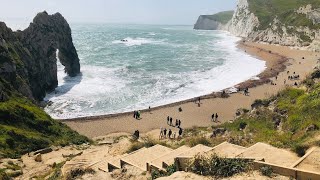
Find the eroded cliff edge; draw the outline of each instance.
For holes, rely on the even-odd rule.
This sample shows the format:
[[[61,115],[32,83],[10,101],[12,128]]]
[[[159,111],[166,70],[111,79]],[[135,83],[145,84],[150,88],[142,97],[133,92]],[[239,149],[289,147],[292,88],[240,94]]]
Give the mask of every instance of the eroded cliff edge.
[[[60,62],[65,66],[65,72],[70,76],[76,76],[80,71],[80,65],[78,55],[72,41],[71,30],[69,25],[62,15],[58,13],[49,16],[47,12],[38,13],[28,28],[22,31],[13,32],[4,22],[0,22],[0,101],[4,101],[8,99],[14,91],[18,92],[29,98],[37,100],[42,100],[45,96],[46,92],[51,91],[58,85],[57,74],[57,60],[56,55],[57,49]]]
[[[263,0],[238,0],[237,6],[231,19],[228,23],[222,25],[216,26],[212,29],[222,30],[226,30],[237,36],[239,36],[251,41],[282,45],[296,47],[313,51],[320,51],[320,0],[305,1],[297,0],[280,1],[274,0],[267,1]],[[213,23],[211,22],[203,22],[206,23]]]

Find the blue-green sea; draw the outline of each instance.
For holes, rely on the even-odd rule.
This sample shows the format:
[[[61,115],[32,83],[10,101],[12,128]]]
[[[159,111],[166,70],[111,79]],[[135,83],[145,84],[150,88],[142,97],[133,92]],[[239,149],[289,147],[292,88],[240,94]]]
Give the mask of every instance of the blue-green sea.
[[[129,25],[99,24],[71,24],[73,41],[79,55],[81,67],[81,75],[73,78],[69,77],[64,73],[63,66],[58,63],[58,75],[59,85],[54,92],[47,95],[46,100],[54,103],[44,109],[55,118],[70,118],[122,112],[157,106],[203,95],[229,87],[255,76],[265,69],[265,62],[250,56],[236,47],[236,42],[240,39],[222,31],[194,31],[191,26]]]

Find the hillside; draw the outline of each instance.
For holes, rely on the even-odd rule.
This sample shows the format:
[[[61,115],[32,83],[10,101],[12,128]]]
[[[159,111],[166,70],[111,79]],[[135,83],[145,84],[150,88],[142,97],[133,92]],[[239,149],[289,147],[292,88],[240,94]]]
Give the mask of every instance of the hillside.
[[[210,15],[203,15],[199,16],[199,17],[195,25],[194,24],[194,29],[198,29],[211,30],[218,29],[218,27],[222,26],[228,23],[231,19],[234,13],[234,11],[223,11],[225,12],[220,12],[216,14]]]
[[[319,29],[320,27],[319,20],[320,22],[320,16],[315,16],[316,12],[313,12],[306,9],[307,16],[303,13],[296,12],[301,7],[306,7],[307,5],[311,5],[310,9],[316,9],[320,8],[320,0],[307,0],[309,1],[301,0],[271,0],[267,1],[259,0],[248,0],[249,4],[249,10],[255,14],[258,18],[260,23],[258,29],[262,30],[266,29],[270,26],[270,22],[277,18],[281,24],[287,27],[292,26],[298,27],[303,26],[308,27],[311,29]],[[320,12],[319,10],[313,10],[316,11]]]
[[[273,44],[278,44],[286,46],[292,46],[313,51],[320,51],[320,0],[271,0],[267,1],[261,0],[238,0],[238,3],[231,20],[227,23],[223,24],[215,20],[219,19],[211,20],[208,16],[200,16],[195,26],[195,29],[226,30],[237,36],[239,36],[251,41],[262,42]]]
[[[57,85],[57,75],[56,50],[59,49],[59,58],[61,63],[65,65],[65,70],[70,76],[74,76],[80,72],[80,67],[78,55],[73,45],[71,35],[71,30],[65,19],[58,13],[54,15],[48,15],[45,11],[38,14],[30,25],[26,30],[14,32],[2,22],[0,22],[0,157],[18,157],[22,154],[43,148],[53,145],[81,144],[90,141],[85,137],[80,135],[65,125],[54,120],[36,105],[45,96],[46,92],[54,89]]]
[[[225,12],[220,12],[216,14],[212,15],[202,15],[205,17],[214,21],[220,22],[222,24],[227,24],[231,19],[234,13],[234,11],[223,11]]]
[[[238,5],[233,18],[226,29],[236,35],[246,38],[251,41],[265,42],[272,44],[278,44],[286,46],[292,46],[313,51],[320,51],[320,30],[319,32],[320,24],[320,17],[319,0],[304,1],[302,0],[273,0],[269,1],[255,0],[238,0]]]

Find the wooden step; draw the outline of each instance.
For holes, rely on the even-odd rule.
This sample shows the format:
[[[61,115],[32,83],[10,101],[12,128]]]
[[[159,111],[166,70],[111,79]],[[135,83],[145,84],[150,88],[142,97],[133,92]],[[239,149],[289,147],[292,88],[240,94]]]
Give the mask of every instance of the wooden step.
[[[197,145],[182,153],[176,156],[179,157],[193,157],[197,155],[198,154],[207,152],[213,149],[214,148],[206,146],[204,145],[201,144]]]
[[[289,167],[293,164],[298,160],[300,159],[296,154],[290,151],[284,149],[280,149],[264,143],[259,142],[248,148],[238,155],[235,157],[243,158],[247,158],[259,160],[263,160],[265,162],[282,166]]]
[[[122,154],[124,155],[120,155],[112,158],[108,161],[108,166],[107,164],[108,170],[108,172],[110,172],[115,169],[121,169],[121,164],[120,159],[128,155],[129,154]]]
[[[149,165],[156,169],[162,170],[168,166],[173,164],[174,162],[174,158],[178,155],[184,152],[185,152],[191,148],[186,146],[182,146],[158,158],[151,161]]]
[[[140,150],[132,153],[122,158],[121,159],[121,167],[122,167],[127,164],[134,166],[144,171],[147,171],[148,169],[148,163],[149,163],[153,160],[170,152],[173,151],[172,149],[161,145],[156,145],[149,148]]]
[[[237,145],[226,142],[224,142],[214,147],[213,148],[213,149],[208,152],[207,153],[208,156],[212,156],[210,155],[215,154],[220,157],[231,158],[233,158],[237,156],[246,150],[246,148],[242,146]]]

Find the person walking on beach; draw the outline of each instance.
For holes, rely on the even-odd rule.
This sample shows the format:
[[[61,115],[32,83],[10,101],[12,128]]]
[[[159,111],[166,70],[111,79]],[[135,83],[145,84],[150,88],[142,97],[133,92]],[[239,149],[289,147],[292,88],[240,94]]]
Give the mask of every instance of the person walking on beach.
[[[175,123],[175,127],[179,126],[178,125],[178,119],[176,119]]]
[[[173,130],[169,129],[168,136],[169,139],[171,139],[172,131]]]
[[[178,127],[181,127],[181,120],[179,118],[178,123]]]
[[[170,118],[170,126],[172,126],[172,120],[173,120],[171,116]]]
[[[170,118],[171,117],[167,116],[167,123],[169,126],[169,122]]]
[[[136,120],[136,111],[133,112],[133,116]]]
[[[214,121],[215,115],[215,113],[213,113],[211,117],[212,118],[211,121]]]
[[[165,127],[163,133],[165,138],[166,138],[167,130]]]
[[[179,128],[179,133],[178,131],[179,135],[178,138],[181,138],[182,136],[182,132],[183,132],[182,128]]]
[[[141,111],[139,109],[138,113],[138,117],[140,120],[141,115]]]
[[[216,122],[218,122],[218,114],[216,112],[215,117]]]
[[[160,131],[159,139],[162,139],[163,135],[163,128],[161,126]]]

